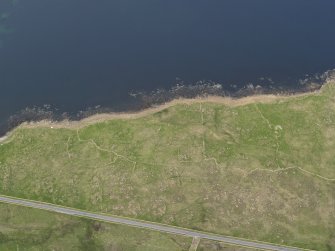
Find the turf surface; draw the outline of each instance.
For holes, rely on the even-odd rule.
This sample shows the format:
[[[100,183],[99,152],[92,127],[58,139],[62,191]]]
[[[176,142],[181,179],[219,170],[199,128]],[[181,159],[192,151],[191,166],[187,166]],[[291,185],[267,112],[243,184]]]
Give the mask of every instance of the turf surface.
[[[18,197],[37,200],[99,212],[103,212],[234,236],[312,249],[325,250],[335,250],[335,84],[327,83],[320,93],[275,100],[269,103],[259,102],[233,106],[208,102],[188,104],[177,104],[156,113],[135,119],[116,119],[98,123],[81,128],[19,127],[11,135],[8,140],[0,145],[0,193]]]

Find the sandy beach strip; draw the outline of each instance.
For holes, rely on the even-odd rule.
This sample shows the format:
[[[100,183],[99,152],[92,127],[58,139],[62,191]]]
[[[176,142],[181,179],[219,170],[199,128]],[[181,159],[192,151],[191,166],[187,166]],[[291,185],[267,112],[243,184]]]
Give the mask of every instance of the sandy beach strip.
[[[22,128],[49,128],[53,129],[62,128],[74,129],[81,128],[97,123],[117,119],[135,119],[147,116],[161,111],[173,106],[182,104],[183,105],[190,105],[199,103],[209,103],[220,104],[232,107],[241,106],[256,103],[271,103],[275,102],[286,101],[293,98],[305,97],[311,95],[317,95],[320,93],[320,89],[316,91],[297,94],[283,95],[265,94],[267,95],[256,95],[239,98],[223,97],[219,96],[197,97],[199,98],[188,99],[182,98],[173,100],[164,104],[159,105],[136,112],[130,112],[108,113],[96,114],[83,119],[78,121],[65,120],[63,121],[56,121],[44,120],[33,122],[25,122],[18,127]]]

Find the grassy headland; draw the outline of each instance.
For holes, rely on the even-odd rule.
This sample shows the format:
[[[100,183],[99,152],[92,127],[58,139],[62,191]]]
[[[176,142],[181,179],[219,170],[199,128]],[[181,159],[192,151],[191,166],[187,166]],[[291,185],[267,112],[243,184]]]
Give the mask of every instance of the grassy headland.
[[[68,206],[159,222],[235,236],[319,250],[333,250],[335,246],[335,83],[327,83],[320,92],[289,97],[263,96],[237,100],[222,99],[181,101],[135,115],[124,115],[99,116],[81,123],[49,123],[45,122],[22,125],[13,131],[8,139],[0,144],[0,193],[23,198],[32,199]]]

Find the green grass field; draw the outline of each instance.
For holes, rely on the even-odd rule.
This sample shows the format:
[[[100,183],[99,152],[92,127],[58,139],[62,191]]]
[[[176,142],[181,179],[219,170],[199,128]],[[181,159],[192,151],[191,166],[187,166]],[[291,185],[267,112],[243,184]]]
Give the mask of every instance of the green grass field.
[[[179,251],[188,250],[192,242],[192,238],[178,236],[151,231],[120,225],[109,224],[80,218],[67,216],[35,209],[27,208],[11,205],[7,205],[0,203],[0,250],[5,251],[19,250],[32,251],[52,250],[56,251],[79,250],[84,250],[91,251],[98,250],[121,251],[129,250],[146,251]]]
[[[201,240],[197,248],[197,251],[255,251],[255,249],[248,248],[244,247],[240,247],[236,246],[228,245],[224,243],[206,240]]]
[[[29,128],[22,126],[16,129],[7,141],[0,146],[0,194],[37,200],[94,211],[108,213],[234,236],[318,250],[335,250],[335,84],[327,83],[320,93],[278,100],[268,103],[255,103],[237,106],[211,103],[178,104],[151,115],[135,119],[117,119],[101,122],[78,129],[72,128],[55,129],[44,127]]]

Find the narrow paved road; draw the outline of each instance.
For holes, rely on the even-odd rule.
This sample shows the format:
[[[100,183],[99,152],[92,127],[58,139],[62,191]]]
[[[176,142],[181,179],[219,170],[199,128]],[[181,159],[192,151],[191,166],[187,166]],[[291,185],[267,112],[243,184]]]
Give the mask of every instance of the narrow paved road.
[[[112,223],[116,223],[123,224],[135,227],[145,228],[162,232],[200,238],[205,239],[224,242],[224,243],[237,245],[259,249],[271,250],[280,251],[296,251],[301,249],[290,247],[278,246],[274,244],[266,243],[262,243],[256,242],[249,240],[243,240],[230,237],[213,234],[209,233],[199,232],[193,231],[189,229],[185,229],[172,226],[156,224],[151,222],[140,221],[135,219],[131,219],[114,216],[110,216],[96,213],[82,211],[74,209],[66,208],[60,206],[24,200],[23,199],[0,196],[0,202],[12,204],[46,210],[68,215],[84,217],[90,218],[96,220],[100,220]]]

